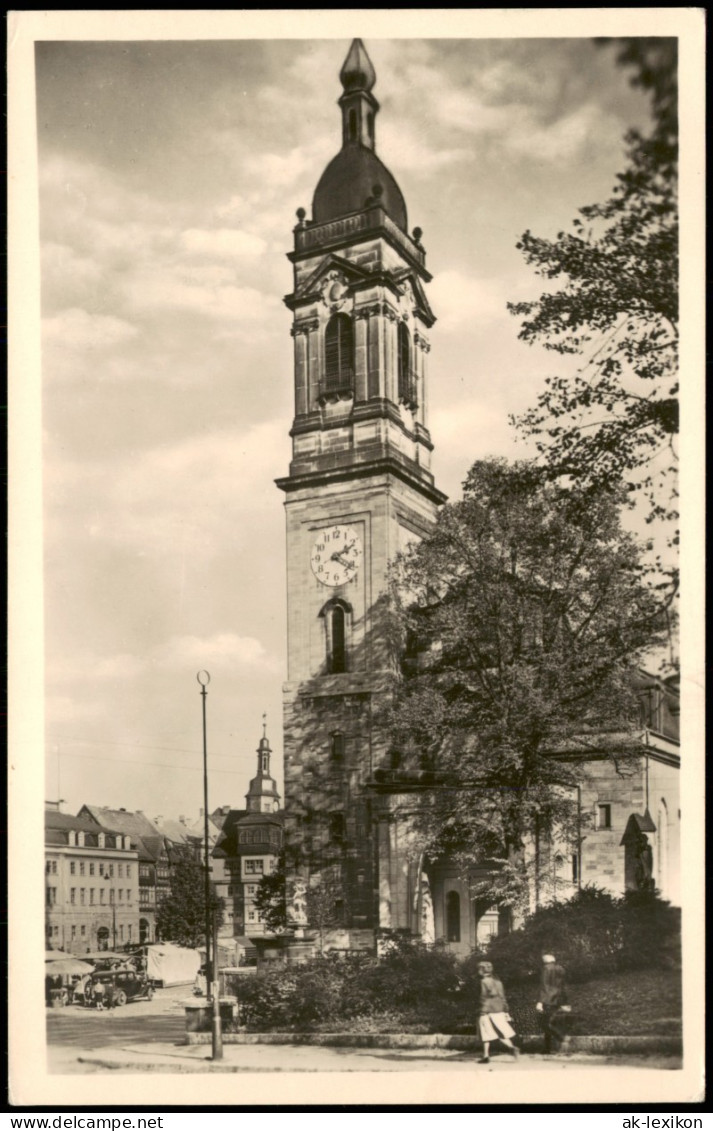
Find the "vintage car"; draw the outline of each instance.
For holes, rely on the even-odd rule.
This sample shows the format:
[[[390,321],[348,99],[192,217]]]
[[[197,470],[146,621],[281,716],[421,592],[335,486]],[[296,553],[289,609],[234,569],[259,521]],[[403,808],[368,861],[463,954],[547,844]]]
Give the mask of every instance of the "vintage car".
[[[94,987],[97,982],[103,982],[105,989],[104,1001],[108,1003],[109,989],[115,1006],[120,1006],[137,999],[146,999],[151,1000],[153,996],[153,986],[144,974],[137,973],[135,969],[127,965],[123,968],[99,971],[92,975],[84,985],[84,1004],[90,1006],[94,1004],[95,998]]]

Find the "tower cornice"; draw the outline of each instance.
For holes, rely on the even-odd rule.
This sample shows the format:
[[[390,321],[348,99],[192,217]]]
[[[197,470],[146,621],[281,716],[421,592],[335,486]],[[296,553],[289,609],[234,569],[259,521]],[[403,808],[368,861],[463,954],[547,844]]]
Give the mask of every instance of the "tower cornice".
[[[424,282],[430,282],[432,277],[425,267],[425,250],[416,240],[412,239],[393,222],[381,205],[373,204],[368,207],[341,217],[320,223],[301,222],[294,229],[295,250],[287,253],[287,257],[293,264],[312,257],[317,251],[327,252],[353,246],[356,238],[380,236],[403,256]]]
[[[374,460],[342,467],[329,468],[295,473],[275,480],[277,487],[288,494],[304,489],[311,489],[342,482],[351,482],[390,474],[412,487],[435,505],[440,506],[447,502],[447,495],[436,488],[430,473],[416,471],[415,467],[392,454]]]

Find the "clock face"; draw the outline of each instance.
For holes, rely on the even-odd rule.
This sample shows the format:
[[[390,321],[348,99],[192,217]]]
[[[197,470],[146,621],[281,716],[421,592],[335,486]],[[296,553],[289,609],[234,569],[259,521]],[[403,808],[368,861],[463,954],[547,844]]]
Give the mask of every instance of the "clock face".
[[[340,586],[354,579],[361,564],[363,553],[362,543],[359,533],[350,525],[336,524],[320,530],[314,540],[311,553],[311,567],[315,576],[322,584],[332,587]]]

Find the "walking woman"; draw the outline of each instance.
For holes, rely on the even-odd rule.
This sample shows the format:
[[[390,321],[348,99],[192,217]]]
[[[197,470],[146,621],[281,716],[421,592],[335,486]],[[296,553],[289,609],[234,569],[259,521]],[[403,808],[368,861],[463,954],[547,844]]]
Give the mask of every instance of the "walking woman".
[[[483,1055],[478,1063],[489,1063],[489,1050],[492,1041],[501,1040],[516,1061],[519,1056],[519,1051],[513,1043],[515,1032],[510,1023],[510,1018],[503,985],[493,974],[493,967],[490,962],[484,961],[478,964],[480,983],[479,1029],[483,1047]]]

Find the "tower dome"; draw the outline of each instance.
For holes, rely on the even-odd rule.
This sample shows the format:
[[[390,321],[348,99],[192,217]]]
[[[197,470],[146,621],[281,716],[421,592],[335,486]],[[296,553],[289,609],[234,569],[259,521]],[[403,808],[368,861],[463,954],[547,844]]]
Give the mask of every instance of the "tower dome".
[[[342,113],[342,149],[330,162],[322,174],[314,194],[312,211],[313,223],[324,223],[362,210],[369,204],[379,203],[402,231],[407,232],[407,212],[403,195],[394,177],[375,153],[375,118],[379,105],[371,92],[376,80],[375,71],[361,39],[354,39],[340,73],[343,92],[339,100]]]

